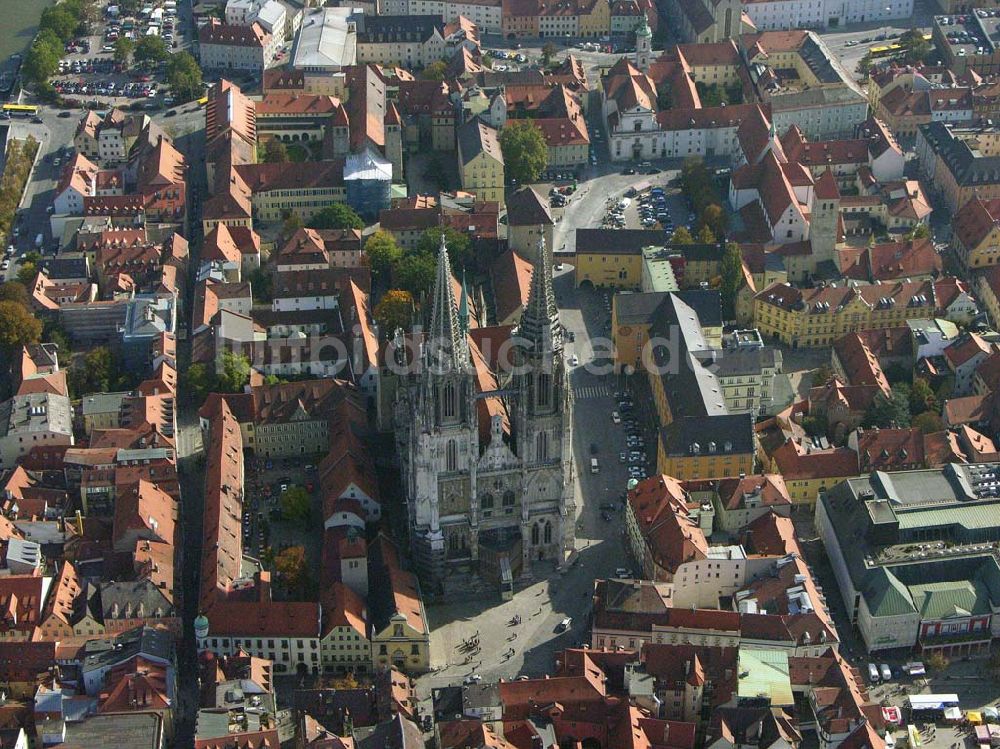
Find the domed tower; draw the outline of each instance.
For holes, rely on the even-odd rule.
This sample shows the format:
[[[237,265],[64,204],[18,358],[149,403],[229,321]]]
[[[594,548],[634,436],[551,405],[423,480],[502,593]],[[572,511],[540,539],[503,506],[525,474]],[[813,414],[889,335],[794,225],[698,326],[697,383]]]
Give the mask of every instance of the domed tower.
[[[636,43],[635,64],[638,69],[644,73],[648,73],[652,56],[652,32],[648,24],[645,12],[643,12],[640,22],[635,31]]]

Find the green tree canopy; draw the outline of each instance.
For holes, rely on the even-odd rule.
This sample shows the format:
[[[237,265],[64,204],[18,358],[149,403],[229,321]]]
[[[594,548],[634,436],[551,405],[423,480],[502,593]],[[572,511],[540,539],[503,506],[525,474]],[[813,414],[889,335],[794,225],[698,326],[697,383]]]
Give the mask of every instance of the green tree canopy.
[[[306,224],[309,228],[318,229],[363,229],[365,225],[363,220],[351,207],[344,203],[334,203],[313,216]]]
[[[507,123],[500,134],[499,140],[504,161],[506,175],[508,179],[516,180],[518,184],[526,184],[537,181],[547,162],[548,156],[546,143],[541,129],[531,120],[514,120]]]
[[[311,497],[304,487],[300,486],[290,486],[286,491],[282,493],[280,498],[283,516],[287,519],[306,524],[310,519],[312,503]]]
[[[437,81],[443,81],[447,71],[447,65],[445,61],[441,60],[436,60],[427,65],[421,73],[420,77],[424,80]]]
[[[24,286],[29,287],[33,284],[38,272],[37,266],[32,262],[25,261],[18,270],[16,276],[16,280]]]
[[[189,52],[183,51],[170,56],[167,72],[167,79],[172,93],[176,100],[184,102],[196,99],[201,97],[204,89],[202,82],[202,72],[195,58]]]
[[[867,428],[873,427],[888,428],[892,427],[903,428],[909,427],[911,422],[911,414],[909,404],[909,388],[901,383],[893,389],[888,397],[880,393],[876,395],[864,418],[863,426]]]
[[[944,429],[943,421],[940,415],[933,411],[925,411],[913,417],[911,422],[911,426],[917,428],[924,434],[928,434],[941,431]]]
[[[144,36],[136,43],[134,51],[134,58],[138,63],[149,64],[154,64],[166,60],[170,54],[166,43],[163,38],[157,35]]]
[[[284,241],[287,241],[297,231],[305,225],[299,213],[291,212],[284,218],[282,226],[282,236]]]
[[[898,43],[904,48],[903,61],[907,64],[913,64],[925,61],[932,51],[931,44],[925,39],[922,31],[917,28],[911,28],[900,36]]]
[[[268,163],[285,163],[289,161],[289,154],[287,148],[281,141],[276,138],[269,138],[262,144],[263,156],[263,162]]]
[[[65,2],[45,8],[42,12],[38,28],[42,30],[50,30],[64,43],[70,41],[75,35],[80,24],[79,16],[74,14],[71,7]]]
[[[33,41],[23,61],[22,72],[25,78],[33,83],[39,84],[44,83],[58,71],[58,64],[63,52],[63,43],[50,28],[40,32]]]
[[[214,388],[214,378],[208,366],[203,363],[198,362],[191,364],[181,372],[181,376],[184,392],[193,394],[196,403],[201,403]]]
[[[221,358],[221,371],[216,376],[218,391],[232,393],[242,392],[245,386],[249,381],[251,368],[249,360],[246,356],[230,351],[224,351]]]
[[[715,234],[709,226],[705,225],[699,230],[696,238],[699,243],[704,244],[713,244],[716,240]]]
[[[558,51],[558,49],[555,44],[549,41],[542,48],[541,52],[543,65],[548,68],[552,63]]]
[[[721,281],[720,290],[724,319],[732,321],[735,317],[736,301],[737,295],[743,283],[743,263],[739,245],[732,243],[727,243],[720,268]]]
[[[436,270],[436,261],[433,255],[417,253],[410,253],[403,256],[396,266],[394,273],[394,281],[398,287],[411,293],[414,297],[419,299],[431,291],[434,283]]]
[[[422,234],[415,251],[420,254],[425,254],[436,258],[439,248],[442,234],[443,232],[448,250],[449,259],[454,270],[474,267],[474,261],[470,236],[449,226],[428,229]]]
[[[98,392],[111,392],[120,390],[125,383],[119,358],[106,346],[99,346],[89,350],[81,357],[75,361],[69,372],[68,377],[71,390],[78,396]]]
[[[938,411],[938,402],[937,397],[933,390],[925,379],[917,377],[913,381],[909,394],[909,406],[912,414],[919,414],[927,410],[934,411]]]
[[[7,357],[12,357],[16,351],[25,345],[38,342],[43,328],[41,321],[35,318],[28,308],[16,301],[2,300],[0,304],[0,352]]]
[[[114,61],[126,64],[130,61],[131,57],[135,50],[135,41],[126,37],[121,37],[114,43]]]
[[[369,236],[365,244],[364,250],[374,275],[382,280],[390,277],[392,269],[401,258],[403,254],[394,237],[391,233],[380,229]]]

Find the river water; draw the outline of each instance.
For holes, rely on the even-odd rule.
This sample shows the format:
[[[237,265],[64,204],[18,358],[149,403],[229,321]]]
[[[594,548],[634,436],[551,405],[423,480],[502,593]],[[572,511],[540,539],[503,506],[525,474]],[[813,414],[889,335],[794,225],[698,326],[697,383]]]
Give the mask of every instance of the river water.
[[[0,0],[0,61],[5,61],[10,54],[17,52],[23,52],[34,35],[42,9],[51,4],[53,0]]]

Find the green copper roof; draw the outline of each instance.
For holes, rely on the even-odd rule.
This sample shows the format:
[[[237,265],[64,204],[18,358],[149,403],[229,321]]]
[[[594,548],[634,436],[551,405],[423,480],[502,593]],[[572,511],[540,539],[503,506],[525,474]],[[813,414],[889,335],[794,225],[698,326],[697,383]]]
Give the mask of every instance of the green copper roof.
[[[906,615],[914,613],[916,609],[908,589],[890,572],[883,568],[875,568],[870,574],[864,594],[865,601],[872,616],[882,617]]]

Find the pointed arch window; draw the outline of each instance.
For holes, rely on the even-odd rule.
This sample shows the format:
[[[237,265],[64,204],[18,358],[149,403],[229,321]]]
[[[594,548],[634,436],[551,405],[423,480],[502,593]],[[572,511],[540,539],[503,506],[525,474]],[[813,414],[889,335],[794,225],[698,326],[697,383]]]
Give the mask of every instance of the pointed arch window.
[[[549,452],[548,433],[544,431],[537,433],[536,440],[536,450],[537,460],[544,461],[549,459]]]
[[[449,382],[444,385],[443,392],[443,418],[455,418],[457,411],[457,404],[456,389],[454,384]]]
[[[548,544],[552,542],[552,525],[550,521],[546,521],[544,528],[544,542]]]
[[[485,510],[493,509],[494,505],[494,498],[491,493],[487,493],[482,496],[481,501],[481,508]]]
[[[504,492],[502,499],[502,504],[504,508],[509,508],[515,506],[515,495],[513,491],[509,490]]]
[[[537,385],[537,394],[536,401],[538,406],[543,407],[549,406],[551,402],[551,375],[544,373],[538,374]]]
[[[531,541],[532,545],[538,545],[539,543],[540,532],[539,531],[539,526],[536,524],[532,526],[531,535]]]
[[[456,440],[452,439],[448,441],[446,448],[446,471],[457,471],[457,445]]]

